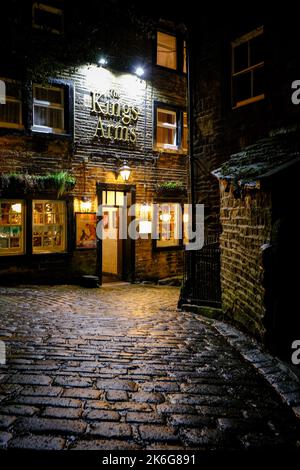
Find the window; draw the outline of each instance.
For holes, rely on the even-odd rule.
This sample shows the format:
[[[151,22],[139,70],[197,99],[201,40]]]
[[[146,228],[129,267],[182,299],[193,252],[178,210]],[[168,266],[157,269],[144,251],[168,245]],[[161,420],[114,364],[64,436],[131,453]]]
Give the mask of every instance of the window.
[[[175,36],[158,31],[157,34],[157,64],[164,67],[175,70],[177,69],[177,40]]]
[[[187,112],[183,112],[182,115],[183,116],[182,123],[182,150],[187,151],[188,149],[188,125],[187,116]]]
[[[22,100],[21,87],[19,82],[13,80],[7,79],[1,79],[5,84],[6,93],[5,100],[5,104],[0,104],[0,127],[13,128],[23,128],[22,117]]]
[[[20,200],[4,199],[0,199],[0,255],[19,255],[24,253],[24,202]]]
[[[57,34],[63,34],[63,18],[62,1],[58,0],[46,0],[43,2],[34,2],[32,9],[32,23],[33,27],[39,29],[51,32]]]
[[[256,30],[232,42],[232,107],[239,107],[262,99],[265,97],[264,90],[264,42],[263,27],[261,27]]]
[[[183,44],[183,73],[187,74],[187,48],[186,41],[184,41]]]
[[[39,253],[46,253],[61,252],[65,251],[66,245],[66,205],[64,201],[38,200],[33,200],[33,238],[32,242],[34,254]]]
[[[154,147],[159,149],[187,151],[188,147],[188,132],[187,113],[178,108],[171,106],[169,107],[164,104],[155,103],[154,106],[155,117],[154,142]]]
[[[161,148],[165,148],[176,149],[177,147],[176,143],[177,141],[177,117],[176,112],[166,109],[161,108],[157,108],[157,129],[156,140],[157,146]]]
[[[33,90],[33,123],[32,130],[47,133],[65,133],[65,120],[64,116],[65,112],[64,105],[64,88],[61,86],[48,86],[34,85]]]
[[[180,246],[181,244],[180,236],[181,234],[180,226],[182,222],[181,211],[181,207],[179,203],[164,203],[159,205],[158,212],[158,238],[156,244],[156,248],[165,248],[169,247]]]

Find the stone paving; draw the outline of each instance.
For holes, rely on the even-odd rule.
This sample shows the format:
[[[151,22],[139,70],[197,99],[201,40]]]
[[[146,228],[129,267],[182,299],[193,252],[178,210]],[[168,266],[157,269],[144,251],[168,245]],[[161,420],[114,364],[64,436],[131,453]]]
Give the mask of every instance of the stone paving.
[[[157,449],[246,449],[268,447],[291,449],[299,445],[300,437],[298,420],[270,386],[214,328],[194,313],[183,313],[175,309],[179,292],[177,288],[133,285],[111,285],[98,289],[86,289],[72,286],[0,288],[0,339],[5,342],[7,350],[7,365],[1,366],[0,401],[0,447],[11,449]]]

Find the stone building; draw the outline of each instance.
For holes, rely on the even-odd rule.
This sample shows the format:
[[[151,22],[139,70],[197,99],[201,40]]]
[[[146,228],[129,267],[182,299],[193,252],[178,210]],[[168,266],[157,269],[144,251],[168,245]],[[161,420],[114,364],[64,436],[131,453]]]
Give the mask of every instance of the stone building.
[[[4,50],[0,74],[2,83],[6,88],[6,102],[0,105],[0,159],[1,181],[0,252],[0,276],[2,282],[26,282],[30,280],[41,282],[74,282],[86,275],[96,275],[99,279],[156,280],[181,276],[183,267],[183,242],[177,235],[178,228],[183,222],[178,216],[187,197],[187,129],[185,45],[184,27],[154,18],[145,22],[113,1],[101,2],[87,1],[86,10],[79,13],[68,2],[46,0],[42,2],[12,2],[20,7],[14,21],[22,30],[18,44],[8,26],[3,34],[10,36],[11,50]],[[125,230],[140,217],[137,240],[121,236],[120,223]],[[96,236],[96,225],[101,220],[103,227],[103,241]],[[158,238],[153,240],[150,233],[154,225],[158,230]],[[158,213],[153,215],[153,203],[159,204]],[[170,229],[166,231],[162,222],[168,219]],[[136,203],[135,209],[129,214],[126,209]],[[98,205],[103,205],[102,212],[98,212]]]
[[[300,316],[296,307],[299,279],[297,275],[300,259],[300,249],[296,240],[298,223],[295,217],[299,202],[297,183],[300,165],[300,131],[285,131],[260,140],[233,156],[213,173],[220,181],[220,217],[222,232],[220,236],[221,264],[222,308],[227,318],[231,319],[241,327],[267,343],[273,351],[288,358],[292,343],[300,330]]]
[[[190,106],[193,110],[191,128],[192,202],[205,204],[206,242],[204,248],[197,252],[185,253],[185,281],[179,305],[197,305],[203,307],[218,307],[225,318],[233,320],[250,333],[264,339],[278,335],[284,323],[291,334],[294,323],[289,321],[287,311],[295,300],[295,282],[288,288],[285,279],[292,279],[290,274],[296,267],[297,253],[289,258],[290,270],[277,270],[276,284],[284,285],[279,302],[274,296],[274,278],[270,282],[270,250],[262,255],[261,246],[268,244],[272,245],[271,252],[276,252],[275,231],[279,219],[291,219],[291,213],[296,210],[299,199],[296,177],[298,166],[289,169],[283,166],[297,155],[300,108],[298,104],[299,54],[299,42],[297,21],[286,8],[281,8],[280,13],[265,11],[262,6],[245,14],[244,5],[232,7],[226,5],[218,16],[206,11],[197,21],[192,19],[188,25],[190,61]],[[247,178],[249,171],[253,170],[250,187]],[[244,179],[249,186],[239,186]],[[224,183],[224,174],[231,180]],[[275,320],[273,316],[279,316],[281,321]],[[261,185],[259,190],[256,184],[258,180]],[[265,177],[271,169],[272,175]],[[283,297],[287,300],[284,306]]]

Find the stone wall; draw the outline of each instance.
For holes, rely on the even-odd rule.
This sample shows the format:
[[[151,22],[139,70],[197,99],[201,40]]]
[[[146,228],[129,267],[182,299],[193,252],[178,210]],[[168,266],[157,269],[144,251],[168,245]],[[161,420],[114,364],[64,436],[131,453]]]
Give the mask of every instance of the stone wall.
[[[252,188],[244,190],[239,197],[235,196],[233,185],[226,189],[226,183],[220,182],[221,201],[220,217],[222,226],[222,233],[220,237],[221,255],[221,279],[223,312],[232,320],[246,330],[256,336],[262,338],[264,333],[262,321],[265,315],[263,277],[262,253],[261,248],[262,244],[270,243],[272,227],[272,204],[270,191],[266,191]]]

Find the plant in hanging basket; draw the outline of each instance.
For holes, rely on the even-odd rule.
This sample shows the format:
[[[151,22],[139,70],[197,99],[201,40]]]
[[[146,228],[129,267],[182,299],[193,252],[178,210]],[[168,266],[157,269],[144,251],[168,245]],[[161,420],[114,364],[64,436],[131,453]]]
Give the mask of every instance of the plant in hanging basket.
[[[61,196],[65,193],[72,190],[76,184],[76,179],[66,171],[61,171],[61,172],[44,175],[35,175],[11,173],[9,174],[1,174],[0,181],[1,190],[16,191],[22,191],[26,193],[42,192],[46,190],[57,190],[57,197]]]
[[[167,194],[178,195],[182,195],[186,194],[186,189],[182,182],[171,181],[167,182],[164,182],[156,185],[156,193],[160,195]]]

